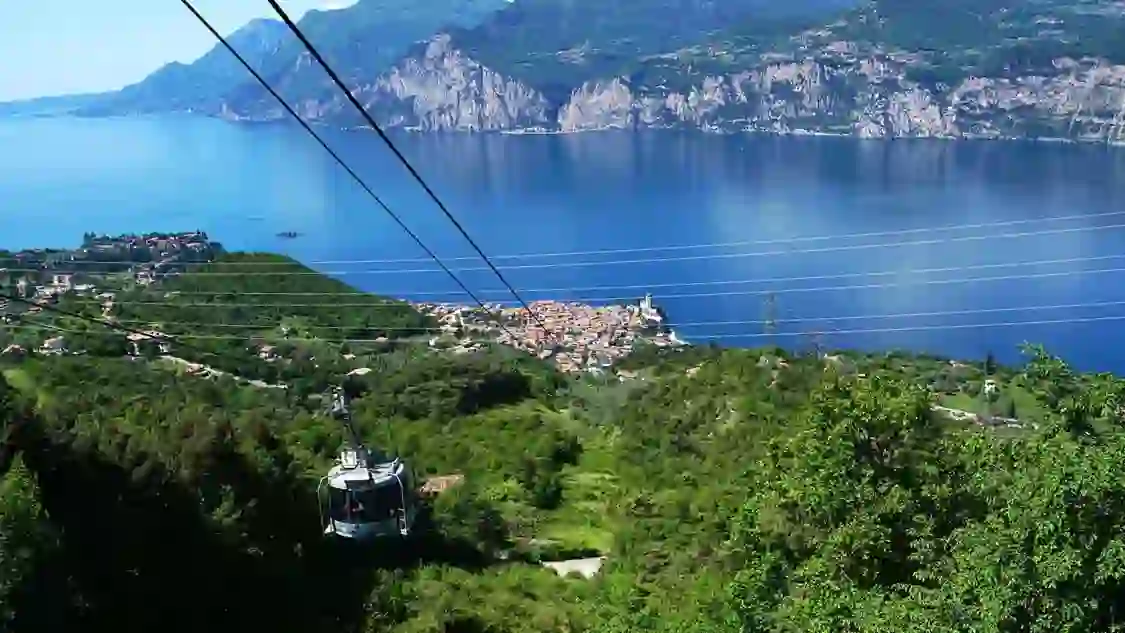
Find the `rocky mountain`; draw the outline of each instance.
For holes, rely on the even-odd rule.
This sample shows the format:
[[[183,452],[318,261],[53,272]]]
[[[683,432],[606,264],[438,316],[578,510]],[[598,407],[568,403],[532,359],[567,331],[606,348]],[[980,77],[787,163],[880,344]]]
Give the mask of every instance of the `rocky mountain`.
[[[357,92],[382,124],[425,130],[530,130],[572,132],[611,128],[689,128],[715,132],[826,133],[867,137],[1056,138],[1105,142],[1125,140],[1125,2],[1106,0],[876,0],[819,23],[807,16],[773,16],[713,33],[694,44],[659,54],[650,52],[623,59],[619,51],[589,43],[545,53],[561,44],[527,36],[535,28],[526,9],[507,9],[479,28],[438,35],[383,75],[357,84]],[[333,98],[318,104],[319,119],[354,123],[342,99]],[[498,42],[544,41],[534,53],[522,55]]]
[[[508,0],[360,0],[355,5],[332,11],[310,11],[297,23],[300,29],[345,81],[352,82],[368,81],[391,68],[418,41],[427,39],[441,28],[457,29],[475,26],[508,4]],[[296,38],[287,32],[284,47],[275,55],[264,62],[260,71],[287,101],[316,119],[322,103],[332,100],[337,89]],[[284,112],[269,93],[243,71],[243,82],[234,90],[226,92],[222,99],[211,102],[208,107],[235,118],[266,119],[284,116]]]
[[[507,3],[476,25],[453,25],[414,47],[386,72],[374,73],[370,64],[344,66],[342,75],[392,124],[425,129],[490,130],[523,129],[530,122],[553,126],[561,104],[585,81],[627,71],[642,60],[722,33],[729,24],[762,19],[777,20],[828,16],[855,4],[857,0],[797,0],[787,3],[762,0],[519,0]],[[362,122],[336,90],[323,90],[323,81],[317,90],[291,95],[303,114],[318,119],[349,124]],[[241,119],[280,118],[285,111],[267,101],[229,100],[224,105],[224,115]]]
[[[310,14],[302,23],[364,103],[382,125],[425,131],[536,131],[573,132],[602,129],[680,128],[715,132],[822,133],[869,137],[1046,138],[1108,142],[1125,141],[1125,0],[866,0],[857,5],[854,0],[609,0],[497,0],[432,0],[422,18],[378,0],[363,0],[349,10]],[[274,82],[305,117],[334,125],[360,125],[361,119],[292,41],[263,62]],[[244,84],[199,109],[231,119],[268,120],[284,115],[258,88]],[[398,37],[375,37],[392,30]]]
[[[100,93],[79,94],[56,96],[50,96],[0,103],[0,117],[46,117],[71,115],[77,111],[111,97],[116,93],[110,92]]]

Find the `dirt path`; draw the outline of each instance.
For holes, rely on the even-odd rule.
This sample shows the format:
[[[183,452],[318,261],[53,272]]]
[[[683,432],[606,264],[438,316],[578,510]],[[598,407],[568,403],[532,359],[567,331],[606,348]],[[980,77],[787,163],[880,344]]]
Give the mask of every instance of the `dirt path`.
[[[193,370],[197,373],[207,376],[223,376],[230,377],[239,382],[248,384],[255,387],[267,389],[287,389],[289,386],[282,384],[271,384],[263,381],[247,379],[203,364],[191,362],[181,358],[169,355],[162,355],[160,358],[180,365],[186,367],[189,371]]]

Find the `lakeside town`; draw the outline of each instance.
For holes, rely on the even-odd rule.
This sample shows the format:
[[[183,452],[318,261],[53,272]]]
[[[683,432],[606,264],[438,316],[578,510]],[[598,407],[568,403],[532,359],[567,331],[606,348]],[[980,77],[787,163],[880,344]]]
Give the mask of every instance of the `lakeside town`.
[[[477,351],[490,342],[509,346],[554,363],[563,372],[603,373],[643,343],[667,348],[686,344],[665,327],[665,316],[648,295],[634,305],[593,306],[574,302],[538,301],[530,304],[533,316],[526,310],[498,305],[488,307],[410,302],[418,311],[436,319],[441,330],[429,340],[430,347],[463,354]],[[223,250],[202,231],[109,237],[87,233],[80,248],[71,250],[33,249],[12,253],[0,251],[0,286],[7,296],[25,299],[18,304],[0,296],[0,318],[11,327],[17,325],[23,315],[35,316],[67,294],[90,298],[101,304],[103,320],[113,322],[115,295],[128,289],[148,287],[215,259]],[[139,354],[139,346],[146,340],[159,343],[160,353],[169,354],[171,337],[150,324],[150,330],[127,337],[132,354]],[[56,355],[69,353],[65,333],[45,328],[45,337],[32,351],[39,354]],[[22,352],[22,348],[7,346],[6,353]],[[265,349],[263,358],[272,358]]]
[[[101,308],[99,318],[108,324],[116,323],[118,294],[137,289],[152,289],[158,296],[171,297],[175,292],[163,292],[159,284],[199,265],[213,262],[223,251],[202,232],[105,237],[86,234],[82,247],[73,251],[38,249],[0,255],[0,335],[37,330],[41,334],[15,343],[11,337],[0,337],[0,356],[57,356],[87,353],[76,334],[54,324],[44,309],[68,296],[85,297]],[[435,321],[439,327],[425,338],[409,340],[443,353],[464,354],[479,351],[489,344],[502,344],[554,364],[560,371],[571,374],[609,375],[623,381],[637,378],[630,372],[614,369],[615,364],[643,345],[672,348],[688,345],[667,327],[666,316],[648,294],[634,304],[593,306],[576,302],[534,301],[527,309],[494,304],[483,307],[448,303],[404,302]],[[151,353],[183,367],[187,373],[203,376],[231,376],[254,387],[286,389],[287,385],[247,379],[175,355],[175,335],[162,330],[161,323],[144,323],[125,336],[119,353],[136,358]],[[248,351],[269,364],[285,360],[275,347],[295,335],[288,326],[279,321],[273,342],[261,337],[247,337]],[[935,405],[934,409],[949,418],[984,425],[1020,426],[1014,416],[986,416],[949,406]],[[986,380],[981,397],[993,400],[999,397],[999,385]],[[845,363],[841,356],[821,355],[828,365]],[[387,337],[378,337],[371,343],[392,343]],[[347,352],[342,358],[354,360],[357,356]],[[359,367],[354,374],[370,371]]]
[[[654,304],[651,295],[647,295],[636,305],[593,306],[574,302],[538,301],[529,304],[533,317],[525,309],[494,305],[486,307],[427,303],[414,304],[420,311],[437,319],[441,325],[442,333],[452,340],[454,349],[463,353],[479,349],[482,338],[508,345],[545,359],[551,359],[562,371],[570,373],[584,371],[603,373],[643,342],[661,347],[672,347],[686,344],[664,326],[665,317]],[[440,336],[430,340],[433,347],[440,344]],[[504,325],[503,329],[497,325],[497,320]]]

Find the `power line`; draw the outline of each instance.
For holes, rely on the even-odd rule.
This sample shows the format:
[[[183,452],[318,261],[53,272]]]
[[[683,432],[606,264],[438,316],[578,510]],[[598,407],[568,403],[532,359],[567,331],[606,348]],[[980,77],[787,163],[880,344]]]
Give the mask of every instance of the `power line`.
[[[845,286],[832,286],[808,288],[786,288],[751,291],[740,291],[660,295],[659,299],[689,299],[728,296],[758,296],[776,294],[788,294],[818,292],[832,292],[846,290],[860,290],[894,288],[916,285],[922,286],[939,285],[954,285],[1003,281],[1012,281],[1077,276],[1092,274],[1104,274],[1125,272],[1125,267],[1106,269],[1068,271],[1049,273],[1042,273],[1019,275],[1009,275],[960,279],[923,280],[915,282],[906,281],[877,284],[861,284]],[[587,299],[594,301],[612,301],[626,299],[618,297]]]
[[[139,305],[162,306],[180,308],[246,308],[250,307],[259,308],[318,308],[322,309],[337,308],[381,308],[396,307],[389,304],[345,303],[304,303],[300,304],[288,303],[262,303],[258,302],[214,303],[177,303],[165,301],[136,301],[126,300],[113,302],[115,306],[128,306]],[[104,305],[100,302],[89,301],[81,303],[88,305]],[[503,306],[504,301],[496,301],[490,303]],[[442,304],[446,305],[459,305],[457,304]],[[514,302],[508,301],[509,305]]]
[[[245,335],[220,336],[216,335],[185,335],[148,332],[95,318],[79,313],[72,312],[49,305],[41,305],[19,296],[4,294],[0,298],[41,309],[46,312],[77,319],[122,333],[138,336],[143,340],[157,341],[178,346],[214,358],[227,358],[235,362],[244,361],[213,352],[189,343],[185,343],[183,339],[194,340],[247,340]],[[289,338],[287,342],[312,342],[346,344],[383,344],[386,340],[374,339],[329,339],[313,338],[297,339]],[[70,335],[108,335],[112,332],[96,331],[75,331],[57,327],[44,325],[37,328],[41,331],[52,331]],[[23,324],[13,326],[0,323],[0,330],[9,330],[30,327]],[[485,340],[476,341],[470,340],[469,343],[486,344],[490,342]],[[504,328],[512,341],[519,340]]]
[[[189,0],[180,1],[200,22],[215,37],[277,101],[353,179],[404,232],[468,295],[474,299],[483,310],[490,311],[487,307],[441,260],[382,200],[365,182],[281,96],[234,48],[196,9]],[[505,327],[498,319],[498,323],[501,328]]]
[[[983,241],[1125,229],[1125,224],[1055,229],[985,235],[973,235],[910,241],[836,246],[806,249],[725,253],[685,256],[569,262],[499,266],[503,270],[559,269],[711,260],[815,254],[892,248],[912,246],[930,246],[954,243]],[[254,272],[227,273],[223,272],[191,272],[186,274],[220,277],[250,276],[255,277],[279,277],[333,275],[383,275],[440,273],[446,270],[458,272],[489,272],[491,267],[461,267],[444,269],[416,268],[404,269],[316,271]],[[39,269],[9,269],[9,272],[41,273],[46,271]]]
[[[180,343],[175,336],[162,335],[156,336],[140,330],[107,322],[79,313],[72,312],[49,305],[41,305],[22,297],[6,294],[2,298],[40,309],[46,312],[78,319],[129,334],[145,337],[150,340],[159,340],[166,343],[176,343],[199,353],[221,358],[222,355],[194,346]]]
[[[1064,319],[999,322],[971,324],[955,324],[933,325],[907,326],[891,328],[870,328],[843,330],[832,330],[826,333],[834,335],[847,335],[925,331],[934,331],[1012,327],[1073,324],[1118,321],[1125,321],[1125,315],[1113,315],[1097,317],[1084,317]],[[769,335],[762,333],[748,333],[744,334],[724,334],[699,337],[703,340],[714,339],[761,338]],[[804,332],[777,332],[775,336],[798,337],[808,335]]]
[[[606,286],[539,288],[523,289],[523,293],[564,293],[636,290],[649,290],[663,288],[697,287],[774,283],[785,283],[839,279],[958,272],[1020,267],[1083,263],[1125,259],[1125,254],[1108,255],[1006,263],[978,264],[961,266],[832,274],[734,280],[679,282]],[[239,292],[243,296],[363,296],[362,293],[350,292]],[[459,291],[426,291],[388,292],[380,291],[377,296],[408,295],[412,297],[461,295]],[[209,292],[174,291],[177,296],[214,296],[223,293]],[[506,293],[505,289],[478,289],[477,294],[494,293]],[[386,300],[387,305],[405,305],[402,300]],[[413,303],[425,303],[414,299]]]
[[[984,308],[942,311],[899,313],[887,313],[856,315],[821,317],[801,317],[777,319],[778,324],[819,323],[823,322],[880,320],[978,315],[1010,312],[1035,311],[1074,310],[1125,306],[1125,300],[1117,301],[1008,307],[998,308]],[[733,320],[735,321],[713,321],[678,323],[674,324],[675,329],[694,327],[712,327],[736,325],[767,325],[769,320],[745,321]]]
[[[1027,321],[1015,321],[969,324],[957,324],[906,326],[890,328],[862,328],[846,330],[832,330],[833,335],[846,335],[919,331],[932,331],[1088,323],[1125,320],[1125,315]],[[117,331],[140,336],[146,339],[178,344],[186,348],[221,358],[222,355],[183,343],[183,339],[198,340],[245,340],[246,336],[196,335],[169,335],[144,331],[97,319],[85,315],[38,304],[18,296],[6,296],[9,300],[40,308],[48,312],[75,318]],[[1125,301],[1081,304],[1064,304],[1049,306],[1029,306],[1021,308],[1003,308],[908,314],[829,317],[810,319],[788,319],[787,323],[806,321],[823,321],[928,316],[966,315],[1007,311],[1032,310],[1073,309],[1122,305]],[[723,334],[702,337],[708,339],[759,338],[766,336],[806,336],[804,332]],[[378,339],[314,339],[290,338],[289,341],[299,341],[341,343],[381,343],[386,341]],[[737,324],[754,322],[714,322],[690,324],[699,326],[706,325]],[[40,329],[67,332],[61,328],[40,326]],[[75,334],[100,334],[97,332],[71,332]],[[4,329],[15,329],[23,326],[4,326]],[[469,341],[479,343],[489,343],[485,340]]]
[[[977,235],[903,242],[866,244],[826,247],[810,249],[763,251],[744,253],[724,253],[703,255],[597,261],[572,262],[553,264],[525,264],[499,267],[504,270],[522,270],[611,266],[692,261],[812,254],[893,248],[897,247],[937,245],[964,242],[987,241],[1062,234],[1125,229],[1125,224],[1090,227],[1079,227],[988,235]],[[485,270],[480,268],[454,268],[459,272],[469,272]],[[416,272],[425,272],[424,268]]]
[[[497,277],[508,289],[516,300],[520,302],[531,317],[538,322],[540,326],[546,329],[545,325],[494,265],[416,170],[394,144],[356,98],[335,72],[287,14],[275,0],[266,0],[342,92],[359,113],[376,132],[383,141],[437,205],[442,212]],[[189,0],[180,0],[186,4]]]
[[[780,324],[810,323],[857,320],[879,320],[976,315],[1026,311],[1074,310],[1125,306],[1125,300],[1113,301],[1040,305],[922,312],[888,313],[836,316],[781,318],[777,316],[775,304],[772,317],[759,320],[745,320],[678,322],[674,324],[674,329],[744,325],[773,325],[775,332]],[[279,327],[280,323],[268,324],[237,324],[178,322],[155,319],[114,319],[113,322],[168,327],[196,327],[259,330]],[[387,331],[441,331],[441,328],[386,327],[328,326],[318,326],[295,329],[322,330],[352,330],[365,329]]]
[[[191,327],[203,329],[216,328],[231,328],[251,330],[267,330],[282,327],[281,323],[265,324],[232,324],[165,321],[157,319],[148,320],[142,319],[114,319],[110,322],[143,325],[147,324],[153,326],[181,328]],[[377,326],[366,327],[359,326],[318,326],[295,327],[291,329],[302,330],[362,330],[396,332],[412,332],[435,333],[443,330],[439,327]],[[180,334],[169,334],[176,336]]]
[[[296,293],[274,292],[249,293],[223,292],[172,292],[172,297],[185,296],[220,297],[228,295],[253,296],[287,297],[298,296],[349,297],[356,299],[361,299],[366,296],[378,296],[355,293]],[[79,295],[73,300],[88,304],[104,305],[105,302],[121,305],[140,304],[175,306],[189,305],[210,305],[208,304],[185,304],[167,300],[163,301],[136,301],[113,299],[103,300]],[[400,300],[378,300],[364,303],[343,304],[349,307],[392,308],[412,308],[415,304],[430,303],[421,301],[413,302]],[[286,308],[293,305],[287,302],[257,303],[258,307],[267,306]],[[448,294],[459,295],[463,293],[455,292]],[[329,306],[335,304],[323,304]],[[489,302],[495,304],[500,302]]]
[[[723,242],[577,251],[490,255],[491,260],[511,260],[652,252],[785,244],[826,241],[840,241],[864,238],[897,236],[948,231],[957,231],[1078,220],[1125,216],[1125,211],[1102,213],[955,225],[933,227],[844,234]],[[400,258],[396,259],[310,260],[305,265],[361,265],[420,263],[430,262],[431,258]],[[178,266],[246,266],[253,267],[292,266],[290,262],[173,262]],[[66,263],[78,265],[121,264],[140,264],[131,260],[74,260]],[[442,261],[475,261],[479,257],[444,257]],[[0,263],[14,258],[0,258]],[[1100,227],[1089,227],[1094,230]]]
[[[1059,325],[1119,321],[1125,320],[1125,315],[1110,315],[1095,317],[1081,317],[1045,320],[996,322],[964,324],[951,324],[906,326],[890,328],[864,328],[844,330],[832,330],[823,333],[835,335],[848,335],[921,331],[934,331],[1051,325]],[[181,339],[198,340],[246,340],[246,336],[230,335],[167,335],[163,337],[154,337],[144,332],[133,332],[148,338],[155,338],[170,343],[176,343],[188,348],[192,347],[182,343]],[[778,332],[771,334],[759,332],[753,332],[742,334],[723,334],[700,337],[700,340],[746,338],[761,338],[769,336],[779,336],[796,337],[807,336],[808,332]],[[338,343],[382,343],[387,342],[379,339],[350,339],[292,338],[286,340],[295,341]],[[193,349],[221,358],[222,355],[197,348]],[[111,334],[107,332],[75,332],[73,334]],[[468,342],[485,344],[492,341],[481,339]],[[115,329],[121,329],[102,322],[85,319]],[[15,329],[28,326],[0,326]],[[60,331],[58,328],[42,328]],[[84,317],[68,314],[67,316]]]
[[[192,347],[182,343],[183,340],[247,340],[247,336],[232,334],[227,335],[213,334],[163,334],[159,336],[154,336],[141,332],[147,339],[179,345],[190,348]],[[277,342],[292,342],[344,344],[386,344],[387,340],[364,338],[330,338],[308,337],[287,337]],[[52,331],[76,336],[87,335],[119,335],[118,332],[70,330],[63,328],[21,324],[19,325],[0,325],[0,330],[21,330]],[[483,344],[492,342],[486,339],[469,339],[464,342]],[[223,355],[212,352],[203,352],[222,359]],[[113,329],[108,323],[102,324]],[[194,351],[204,351],[195,347]]]
[[[1082,270],[956,279],[921,280],[869,284],[825,286],[803,288],[783,288],[718,292],[670,294],[653,295],[655,299],[694,299],[730,296],[755,296],[854,290],[864,290],[905,287],[911,286],[954,285],[1003,281],[1013,281],[1117,273],[1125,272],[1125,267],[1102,269]],[[373,307],[369,304],[307,303],[302,304],[252,303],[179,303],[135,301],[114,301],[115,305],[174,305],[178,307],[289,307],[312,308],[344,308]],[[561,300],[553,300],[552,303],[567,304],[595,302],[609,304],[635,300],[636,296],[611,296]],[[784,282],[785,278],[757,280],[759,283]],[[514,302],[497,300],[491,303],[501,305],[510,304]]]
[[[761,245],[770,245],[809,242],[843,240],[878,237],[886,237],[947,231],[956,231],[1074,220],[1087,220],[1100,218],[1125,216],[1125,211],[1111,212],[1013,220],[920,228],[814,236],[798,236],[794,237],[712,243],[647,247],[640,247],[564,252],[520,254],[493,256],[494,259],[519,259],[631,253],[670,250],[686,250],[706,248],[722,248]],[[387,263],[394,263],[393,259]]]

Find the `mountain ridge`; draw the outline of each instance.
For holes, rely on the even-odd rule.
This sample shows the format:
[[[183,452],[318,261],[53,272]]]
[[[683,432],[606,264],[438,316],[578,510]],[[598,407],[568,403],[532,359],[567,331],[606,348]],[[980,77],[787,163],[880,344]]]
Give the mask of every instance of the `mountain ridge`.
[[[387,46],[373,43],[395,9],[363,0],[350,10],[309,14],[301,25],[381,125],[427,132],[576,132],[605,129],[687,129],[724,133],[831,134],[874,138],[913,137],[1073,140],[1111,143],[1125,141],[1125,4],[1114,0],[945,0],[866,0],[821,0],[783,5],[746,0],[720,5],[710,0],[645,0],[627,4],[544,0],[480,0],[458,13],[427,11],[408,28],[393,28],[408,35],[430,31],[406,44],[406,36]],[[309,120],[346,128],[364,123],[303,50],[280,63],[277,55],[265,61],[272,84]],[[257,85],[244,84],[194,111],[232,120],[280,120],[286,115]],[[349,46],[362,49],[369,51],[335,62]]]

